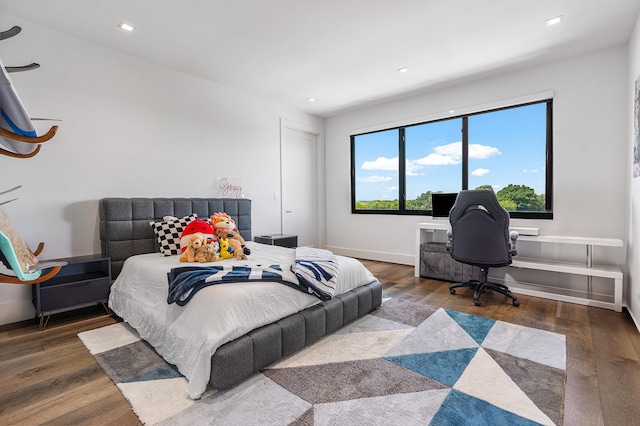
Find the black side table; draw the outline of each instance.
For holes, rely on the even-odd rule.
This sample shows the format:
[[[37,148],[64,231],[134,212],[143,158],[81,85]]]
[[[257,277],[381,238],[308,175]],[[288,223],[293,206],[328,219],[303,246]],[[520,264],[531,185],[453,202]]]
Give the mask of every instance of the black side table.
[[[293,248],[297,247],[297,235],[277,234],[268,234],[254,237],[254,241],[259,243],[279,246]]]
[[[36,314],[40,320],[39,329],[45,329],[52,311],[76,307],[93,303],[101,303],[109,315],[111,313],[107,305],[111,283],[111,269],[110,258],[99,254],[58,259],[54,260],[66,261],[67,265],[62,268],[59,273],[50,279],[33,285],[32,290],[32,301],[36,309]]]

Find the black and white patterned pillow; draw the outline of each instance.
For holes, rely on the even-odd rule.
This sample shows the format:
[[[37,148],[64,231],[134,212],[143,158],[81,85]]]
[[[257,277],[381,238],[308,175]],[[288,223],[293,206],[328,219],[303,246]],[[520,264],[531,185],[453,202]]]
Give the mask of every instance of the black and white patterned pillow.
[[[162,220],[150,222],[158,241],[160,252],[167,256],[176,255],[181,254],[180,243],[181,234],[186,226],[197,217],[196,213],[191,215],[180,218],[166,216]]]

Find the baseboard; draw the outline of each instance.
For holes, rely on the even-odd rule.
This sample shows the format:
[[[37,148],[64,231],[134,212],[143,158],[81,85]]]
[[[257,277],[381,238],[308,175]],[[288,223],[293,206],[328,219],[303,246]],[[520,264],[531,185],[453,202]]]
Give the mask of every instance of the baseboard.
[[[110,315],[117,321],[121,322],[123,320],[112,312],[107,314],[104,308],[101,304],[90,304],[85,306],[75,307],[65,310],[52,313],[50,317],[51,322],[60,321],[67,318],[76,318],[79,320],[89,317],[94,317],[97,315]],[[33,314],[30,319],[27,319],[0,325],[0,332],[10,331],[28,326],[38,326],[40,320]],[[45,321],[47,316],[45,315]]]
[[[0,333],[7,332],[11,331],[30,326],[36,324],[36,320],[32,319],[30,320],[24,320],[16,322],[0,325]]]
[[[342,247],[329,246],[325,246],[326,249],[334,253],[334,254],[356,258],[386,262],[413,266],[415,261],[415,256],[412,254],[403,254],[384,252],[351,249]]]
[[[631,318],[639,332],[640,332],[640,323],[631,310],[629,310],[625,305],[622,310],[628,312]]]
[[[0,302],[0,325],[10,324],[35,318],[35,310],[31,300],[16,300],[8,302]]]

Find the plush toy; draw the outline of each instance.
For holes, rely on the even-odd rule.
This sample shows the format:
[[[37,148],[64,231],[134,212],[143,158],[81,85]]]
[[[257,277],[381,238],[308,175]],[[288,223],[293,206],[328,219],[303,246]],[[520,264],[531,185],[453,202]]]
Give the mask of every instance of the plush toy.
[[[196,233],[188,235],[188,244],[180,258],[180,262],[196,262],[196,251],[202,247],[207,243],[206,239],[203,234]]]
[[[214,243],[209,243],[205,244],[197,250],[195,255],[196,261],[202,263],[213,262],[218,260],[218,245],[219,247],[218,241]]]
[[[245,246],[246,243],[244,239],[240,234],[233,219],[225,213],[219,212],[211,216],[210,220],[214,230],[218,239],[227,238],[235,256],[239,260],[246,259],[251,252],[249,248]]]
[[[233,258],[233,249],[229,244],[229,239],[225,238],[219,238],[220,252],[220,259],[228,259]]]
[[[212,246],[213,254],[213,260],[215,261],[219,260],[220,247],[219,242],[216,237],[216,239],[208,244]]]
[[[196,233],[200,233],[209,242],[214,242],[217,238],[214,230],[210,223],[205,220],[201,219],[194,219],[193,221],[189,222],[183,231],[181,235],[180,246],[183,254],[189,245],[190,240],[189,236]]]

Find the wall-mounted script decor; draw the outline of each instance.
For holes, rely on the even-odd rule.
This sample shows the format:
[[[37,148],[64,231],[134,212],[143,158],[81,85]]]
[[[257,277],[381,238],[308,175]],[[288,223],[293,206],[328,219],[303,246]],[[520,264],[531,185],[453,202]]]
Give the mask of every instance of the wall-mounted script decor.
[[[12,84],[9,73],[27,71],[39,68],[39,64],[33,63],[25,66],[5,67],[0,58],[0,154],[16,158],[27,158],[35,156],[40,150],[42,143],[52,139],[59,126],[53,126],[44,135],[38,136],[32,122]],[[14,36],[20,33],[21,27],[15,26],[9,30],[0,32],[0,41]]]
[[[224,177],[216,178],[215,195],[216,197],[225,198],[244,198],[243,189],[241,183],[241,179],[236,177],[230,178]]]

